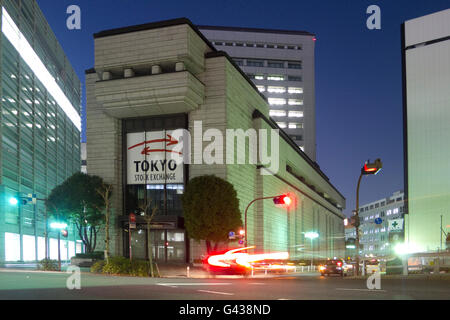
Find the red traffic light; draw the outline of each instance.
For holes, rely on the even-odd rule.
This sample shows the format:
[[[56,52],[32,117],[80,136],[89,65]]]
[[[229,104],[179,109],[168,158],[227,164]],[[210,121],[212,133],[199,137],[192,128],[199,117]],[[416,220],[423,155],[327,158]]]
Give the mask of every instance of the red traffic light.
[[[285,194],[278,196],[273,198],[274,204],[277,205],[281,205],[288,206],[292,203],[292,199],[289,195]]]
[[[68,237],[68,230],[64,229],[61,230],[61,235],[64,237]]]
[[[363,174],[376,174],[380,171],[382,167],[382,163],[380,159],[376,159],[375,162],[371,163],[370,164],[368,160],[364,165],[364,166],[361,170]]]

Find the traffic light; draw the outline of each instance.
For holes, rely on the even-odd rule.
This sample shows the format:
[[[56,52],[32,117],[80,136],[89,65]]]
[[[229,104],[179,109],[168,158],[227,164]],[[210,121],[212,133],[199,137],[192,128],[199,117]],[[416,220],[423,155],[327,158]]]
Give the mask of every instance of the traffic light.
[[[61,235],[66,238],[68,237],[68,230],[66,229],[62,229],[61,231]]]
[[[246,235],[245,234],[245,230],[244,229],[240,229],[239,231],[239,235],[242,236]]]
[[[292,202],[292,198],[288,195],[286,194],[284,194],[273,198],[273,201],[275,205],[289,206]]]
[[[364,165],[364,166],[361,170],[362,174],[366,175],[370,174],[374,174],[375,175],[381,170],[382,166],[382,164],[381,159],[377,159],[372,163],[371,164],[368,160]]]

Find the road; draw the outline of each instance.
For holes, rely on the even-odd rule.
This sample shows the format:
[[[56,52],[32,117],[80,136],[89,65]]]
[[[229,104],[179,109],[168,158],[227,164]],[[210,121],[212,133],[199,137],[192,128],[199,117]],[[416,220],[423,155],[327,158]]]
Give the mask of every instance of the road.
[[[81,289],[68,290],[65,284],[70,274],[62,273],[52,273],[21,271],[1,271],[0,276],[0,300],[18,299],[23,300],[60,299],[64,300],[119,299],[182,300],[322,300],[334,300],[338,299],[351,300],[356,299],[369,300],[380,299],[384,300],[437,299],[450,299],[450,280],[398,279],[381,279],[381,290],[369,290],[366,286],[366,280],[360,280],[337,277],[329,277],[325,278],[315,275],[282,276],[274,278],[209,278],[203,279],[181,278],[146,278],[107,276],[85,273],[81,273]]]

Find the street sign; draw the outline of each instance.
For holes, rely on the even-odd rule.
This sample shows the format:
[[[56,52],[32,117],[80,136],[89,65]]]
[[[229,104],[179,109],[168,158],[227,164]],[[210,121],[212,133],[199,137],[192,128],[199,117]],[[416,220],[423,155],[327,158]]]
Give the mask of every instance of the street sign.
[[[37,202],[37,195],[35,194],[28,194],[27,196],[27,200],[28,202],[32,202],[34,204],[38,203]]]
[[[130,222],[129,224],[129,228],[132,229],[136,229],[136,223],[134,222]]]
[[[232,240],[236,238],[235,233],[234,231],[230,231],[228,235],[228,237],[231,241]]]
[[[374,220],[375,224],[379,225],[382,224],[383,220],[381,218],[377,218]]]

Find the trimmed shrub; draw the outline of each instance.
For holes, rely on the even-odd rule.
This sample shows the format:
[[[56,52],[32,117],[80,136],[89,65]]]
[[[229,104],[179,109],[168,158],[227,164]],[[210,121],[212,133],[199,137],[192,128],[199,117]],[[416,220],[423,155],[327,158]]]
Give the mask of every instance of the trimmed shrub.
[[[104,260],[100,260],[96,262],[91,266],[90,271],[94,273],[103,273],[103,269],[106,263],[106,261]]]
[[[85,253],[77,253],[75,256],[75,258],[85,259],[102,260],[104,259],[104,252],[102,251],[95,251],[97,252]]]
[[[131,268],[131,264],[129,259],[124,257],[110,257],[108,262],[107,262],[103,268],[103,273],[112,274],[130,274]]]
[[[50,271],[59,271],[59,267],[58,262],[57,260],[53,260],[49,259],[45,258],[47,259],[42,259],[38,264],[38,268],[39,270]]]
[[[117,275],[126,275],[143,277],[147,277],[151,276],[150,267],[149,261],[143,260],[132,260],[132,263],[128,258],[122,257],[110,257],[108,263],[105,261],[97,261],[91,268],[91,272],[97,272],[106,274]],[[159,277],[159,274],[155,262],[153,267],[155,277]]]

